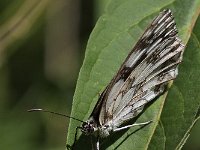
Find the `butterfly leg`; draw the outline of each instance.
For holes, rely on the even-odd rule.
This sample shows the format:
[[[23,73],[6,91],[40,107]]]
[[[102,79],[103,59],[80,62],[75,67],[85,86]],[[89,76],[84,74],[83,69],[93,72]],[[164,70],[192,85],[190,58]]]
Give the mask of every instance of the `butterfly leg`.
[[[140,126],[149,124],[153,121],[151,120],[146,122],[140,123],[135,123],[131,125],[128,125],[123,127],[117,128],[113,130],[115,132],[123,130],[134,126]]]
[[[91,142],[92,150],[99,150],[100,149],[99,146],[99,139],[100,141],[99,135],[96,139],[95,145],[93,142],[93,138],[92,137],[94,136],[90,136],[91,138]]]
[[[92,146],[92,150],[96,150],[94,148],[93,140],[92,136],[90,136],[91,146]]]
[[[97,150],[101,149],[99,147],[100,143],[99,145],[100,142],[100,139],[98,135],[96,145],[96,150]]]

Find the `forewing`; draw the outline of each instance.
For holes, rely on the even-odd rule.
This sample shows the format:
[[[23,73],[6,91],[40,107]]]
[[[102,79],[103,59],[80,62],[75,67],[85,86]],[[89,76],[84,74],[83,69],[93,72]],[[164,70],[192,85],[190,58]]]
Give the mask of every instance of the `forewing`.
[[[150,101],[163,92],[165,85],[167,81],[172,80],[177,77],[177,65],[181,62],[184,46],[181,41],[177,36],[177,31],[174,19],[170,10],[164,10],[155,18],[151,24],[146,30],[142,36],[128,56],[120,68],[116,76],[112,80],[106,89],[106,91],[101,99],[102,99],[102,104],[99,116],[99,121],[101,125],[102,125],[111,120],[117,125],[118,124],[120,125],[122,122],[132,118],[138,114],[142,109],[145,104]]]
[[[171,80],[175,79],[178,74],[178,65],[181,61],[182,59],[182,55],[184,46],[180,43],[177,43],[177,47],[176,51],[172,52],[168,55],[167,56],[160,59],[160,63],[161,62],[165,61],[159,65],[154,65],[150,71],[149,69],[149,72],[144,71],[141,76],[138,77],[140,78],[144,77],[146,79],[142,80],[136,80],[133,83],[131,88],[129,88],[128,92],[124,94],[124,95],[120,101],[116,101],[114,106],[113,109],[113,117],[112,119],[114,124],[117,126],[121,125],[124,122],[136,116],[142,111],[145,104],[152,100],[159,95],[162,94],[165,88],[166,83],[170,80]],[[123,91],[127,87],[124,87]]]

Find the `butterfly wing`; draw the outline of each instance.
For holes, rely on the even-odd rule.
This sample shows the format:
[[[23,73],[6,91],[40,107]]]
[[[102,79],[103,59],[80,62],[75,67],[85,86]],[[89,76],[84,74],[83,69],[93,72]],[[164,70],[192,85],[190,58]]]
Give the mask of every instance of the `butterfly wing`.
[[[142,109],[145,104],[152,100],[157,96],[163,93],[164,89],[164,85],[170,80],[175,79],[178,73],[177,68],[182,59],[182,57],[184,46],[181,41],[177,36],[177,31],[174,19],[170,10],[168,9],[163,11],[155,18],[151,24],[146,30],[142,36],[128,56],[120,68],[116,76],[112,80],[101,96],[100,99],[101,107],[99,107],[99,121],[100,125],[105,125],[108,121],[112,120],[115,126],[119,126],[124,122],[136,116]]]

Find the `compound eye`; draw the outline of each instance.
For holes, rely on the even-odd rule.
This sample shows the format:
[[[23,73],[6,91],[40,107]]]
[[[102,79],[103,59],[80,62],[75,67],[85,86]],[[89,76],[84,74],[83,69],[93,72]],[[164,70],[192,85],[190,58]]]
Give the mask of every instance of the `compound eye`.
[[[83,122],[82,126],[84,126],[88,123],[85,122]]]
[[[85,127],[89,124],[87,122],[83,122],[82,127]]]

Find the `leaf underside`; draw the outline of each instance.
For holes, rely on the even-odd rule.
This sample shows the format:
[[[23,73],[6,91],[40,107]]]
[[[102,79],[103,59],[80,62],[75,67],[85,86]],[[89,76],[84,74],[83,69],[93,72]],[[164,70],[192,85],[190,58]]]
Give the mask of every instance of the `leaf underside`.
[[[200,0],[193,1],[187,0],[161,0],[151,0],[147,1],[143,0],[139,1],[135,0],[111,0],[104,13],[99,19],[89,39],[87,46],[84,62],[80,72],[74,97],[71,116],[72,116],[81,120],[87,120],[98,99],[98,96],[110,81],[117,71],[125,58],[151,21],[159,12],[165,8],[170,8],[174,14],[180,36],[184,43],[188,43],[184,54],[183,61],[179,68],[179,76],[175,81],[167,94],[167,92],[146,109],[143,114],[138,118],[136,122],[142,122],[150,120],[154,122],[142,129],[134,128],[114,134],[107,138],[102,140],[100,147],[100,149],[121,149],[125,150],[134,149],[138,150],[149,149],[177,149],[181,148],[192,126],[197,119],[198,115],[197,115],[200,104],[200,95],[198,91],[200,90],[200,70],[198,69],[200,64],[200,46],[199,42],[200,38],[200,33],[198,33],[200,25],[200,18],[197,22],[193,31],[193,28],[198,16],[200,8]],[[67,144],[72,145],[76,127],[82,125],[78,122],[71,119],[68,131]],[[78,147],[82,149],[90,149],[91,142],[89,137],[81,135],[76,145]]]

